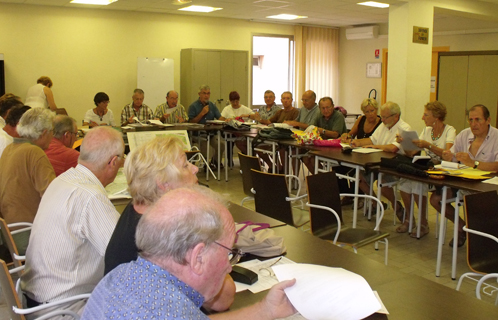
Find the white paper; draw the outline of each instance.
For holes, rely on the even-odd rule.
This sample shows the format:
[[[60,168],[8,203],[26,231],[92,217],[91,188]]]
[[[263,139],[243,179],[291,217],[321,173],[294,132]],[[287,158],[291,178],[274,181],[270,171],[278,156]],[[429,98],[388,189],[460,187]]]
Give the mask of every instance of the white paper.
[[[156,120],[152,119],[154,120],[148,120],[148,123],[155,125],[167,127],[168,126],[174,126],[171,124],[165,124],[160,121],[161,120]]]
[[[131,196],[128,191],[127,188],[128,186],[126,178],[123,171],[123,168],[120,168],[113,182],[109,184],[105,187],[105,189],[109,199],[126,199],[131,198]]]
[[[271,127],[284,128],[288,129],[292,129],[294,128],[290,125],[285,123],[271,123],[271,124],[267,126]]]
[[[414,131],[407,131],[399,130],[400,135],[403,140],[401,143],[402,148],[406,151],[420,150],[422,150],[411,141],[415,140],[419,140],[418,134]]]
[[[272,267],[279,281],[296,279],[296,284],[289,288],[285,289],[288,298],[301,315],[308,319],[333,320],[353,320],[362,319],[374,313],[381,308],[381,304],[379,303],[372,290],[364,278],[356,274],[341,268],[334,268],[316,265],[306,264],[286,264]]]
[[[493,177],[493,178],[482,181],[484,183],[492,184],[497,185],[498,185],[498,177]]]
[[[365,148],[359,147],[361,148],[355,148],[351,151],[353,152],[365,154],[373,153],[378,152],[382,152],[382,150],[381,149],[369,148]]]
[[[236,293],[244,290],[248,290],[253,293],[257,293],[269,289],[274,285],[278,283],[278,281],[275,276],[272,277],[267,270],[262,271],[262,269],[272,268],[275,266],[285,264],[296,264],[291,260],[284,257],[277,257],[269,260],[261,261],[256,259],[245,262],[238,264],[240,266],[250,270],[258,274],[258,281],[251,285],[244,284],[235,282],[236,288]]]

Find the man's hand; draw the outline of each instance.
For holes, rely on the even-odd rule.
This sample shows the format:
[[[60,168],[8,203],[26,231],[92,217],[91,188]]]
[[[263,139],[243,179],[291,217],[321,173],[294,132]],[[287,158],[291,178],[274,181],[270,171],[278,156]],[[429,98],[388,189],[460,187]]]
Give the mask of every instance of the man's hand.
[[[181,117],[177,115],[176,118],[179,123],[182,123],[186,121]]]
[[[468,153],[464,152],[459,152],[455,154],[455,158],[456,158],[459,163],[460,161],[460,163],[470,167],[474,167],[474,160],[471,159]]]
[[[204,106],[200,113],[202,116],[203,116],[209,112],[209,104],[205,106]]]
[[[129,123],[134,123],[135,122],[133,118],[135,117],[133,116],[132,116],[126,121]]]
[[[444,150],[442,153],[442,159],[446,161],[452,161],[453,157],[453,155],[451,151],[449,150]]]
[[[267,295],[261,302],[265,311],[268,312],[269,317],[266,319],[275,319],[284,318],[292,315],[296,313],[297,311],[291,303],[288,298],[284,291],[284,289],[292,286],[296,283],[296,279],[293,279],[280,282],[272,287]]]
[[[168,117],[169,119],[170,114],[166,113],[162,115],[160,119],[161,122],[165,122]]]
[[[300,124],[296,121],[284,121],[284,123],[290,125],[294,127],[298,127],[299,125]]]

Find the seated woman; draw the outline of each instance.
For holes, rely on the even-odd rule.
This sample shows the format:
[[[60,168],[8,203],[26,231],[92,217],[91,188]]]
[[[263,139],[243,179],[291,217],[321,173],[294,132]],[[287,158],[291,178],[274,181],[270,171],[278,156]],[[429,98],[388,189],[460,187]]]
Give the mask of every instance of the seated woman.
[[[426,104],[422,118],[426,126],[420,134],[418,140],[411,141],[419,147],[424,149],[427,155],[431,157],[431,161],[436,164],[440,163],[443,151],[451,148],[454,142],[456,134],[455,128],[444,123],[447,112],[446,107],[441,102],[435,101]],[[427,193],[428,186],[417,182],[401,179],[399,189],[405,208],[411,208],[411,194],[414,194],[415,202],[419,203],[418,195]],[[422,201],[421,228],[420,237],[426,236],[429,232],[429,228],[427,218],[426,206],[427,198],[423,196]],[[407,212],[404,222],[395,231],[399,233],[404,233],[408,231],[410,220]],[[410,237],[417,238],[416,226],[410,233]],[[407,156],[413,156],[419,151],[406,151]],[[396,141],[400,142],[403,140],[398,136]]]
[[[249,108],[239,103],[240,99],[240,95],[236,91],[232,91],[229,95],[230,104],[225,107],[221,113],[219,120],[223,120],[228,121],[232,119],[240,117],[244,118],[254,114],[254,112]],[[242,153],[247,154],[247,150],[246,139],[235,140],[235,144]],[[233,147],[233,144],[231,141],[227,146],[228,151],[227,155],[230,159],[233,155],[232,151]],[[232,161],[229,159],[229,163]]]
[[[125,162],[124,171],[127,179],[129,191],[133,199],[123,212],[116,226],[105,253],[105,275],[120,264],[135,260],[138,256],[138,250],[135,243],[135,231],[141,217],[162,195],[171,190],[196,184],[198,168],[187,161],[183,143],[178,137],[173,136],[157,137],[130,153]],[[211,310],[222,311],[228,309],[233,301],[235,292],[235,286],[232,279],[227,275],[223,287],[213,300],[204,302],[204,306]]]
[[[341,143],[349,143],[353,139],[358,139],[369,138],[382,122],[378,113],[378,104],[376,100],[372,98],[367,98],[362,101],[361,105],[361,109],[364,115],[358,118],[349,133],[345,133],[341,135]],[[368,185],[365,181],[365,179],[361,179],[359,188],[366,194],[369,194],[370,189]],[[345,188],[344,181],[340,192],[349,193],[354,189],[353,185],[349,185],[349,190]],[[353,198],[347,197],[342,199],[341,204],[346,205],[353,203]],[[346,172],[351,170],[350,167]]]
[[[115,126],[114,118],[113,113],[111,110],[107,108],[110,101],[109,97],[105,92],[100,92],[95,95],[94,100],[96,107],[87,111],[84,118],[83,126],[87,125],[91,128],[98,126]]]

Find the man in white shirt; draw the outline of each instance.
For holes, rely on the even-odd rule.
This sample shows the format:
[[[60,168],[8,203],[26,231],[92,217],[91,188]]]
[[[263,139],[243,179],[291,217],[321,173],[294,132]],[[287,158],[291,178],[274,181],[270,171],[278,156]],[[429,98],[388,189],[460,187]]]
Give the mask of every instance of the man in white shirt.
[[[123,163],[124,151],[124,143],[120,132],[108,127],[98,127],[91,130],[84,139],[81,146],[81,151],[77,166],[68,170],[59,176],[52,182],[42,198],[34,221],[26,256],[26,271],[22,277],[21,285],[27,299],[28,307],[62,299],[79,294],[90,293],[103,276],[105,250],[120,215],[108,198],[104,187],[113,181]],[[77,312],[81,312],[85,302],[81,301],[67,307]]]
[[[396,140],[396,136],[400,130],[405,131],[412,131],[411,126],[402,120],[400,117],[401,112],[398,104],[390,101],[384,104],[380,109],[380,114],[382,123],[374,132],[370,138],[358,139],[352,140],[351,145],[354,147],[361,147],[381,149],[382,151],[394,153],[403,153],[401,146]],[[394,208],[395,206],[395,197],[393,189],[389,187],[382,187],[382,193],[391,203]],[[399,220],[402,221],[404,208],[398,200],[396,207],[396,214]],[[369,192],[369,188],[368,184],[364,178],[360,182],[360,187],[363,192]],[[384,176],[386,182],[395,179],[390,176]]]

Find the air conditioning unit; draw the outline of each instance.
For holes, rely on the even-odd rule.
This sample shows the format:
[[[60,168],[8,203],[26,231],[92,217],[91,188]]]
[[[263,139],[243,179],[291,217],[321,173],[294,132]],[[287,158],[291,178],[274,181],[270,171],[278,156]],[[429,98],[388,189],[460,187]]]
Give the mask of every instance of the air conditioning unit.
[[[377,26],[369,26],[365,27],[361,27],[353,28],[346,29],[346,38],[349,40],[370,39],[376,38],[378,37],[378,33],[379,27]]]

